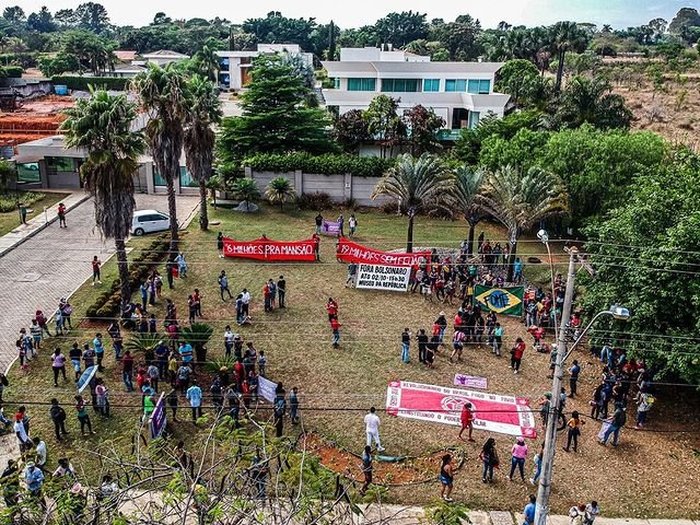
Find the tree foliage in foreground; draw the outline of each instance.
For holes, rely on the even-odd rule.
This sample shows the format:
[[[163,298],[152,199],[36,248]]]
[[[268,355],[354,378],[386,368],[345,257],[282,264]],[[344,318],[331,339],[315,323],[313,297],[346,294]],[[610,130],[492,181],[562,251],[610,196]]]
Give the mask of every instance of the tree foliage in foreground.
[[[700,251],[700,177],[700,157],[680,151],[672,163],[661,167],[654,173],[638,178],[627,201],[604,219],[585,230],[590,240],[586,248],[597,275],[586,283],[585,306],[592,313],[616,303],[630,308],[632,316],[620,335],[620,345],[629,350],[629,357],[642,358],[658,378],[680,379],[695,385],[700,384],[700,345],[695,338],[700,331],[700,280],[697,274],[700,270],[697,255]],[[642,336],[632,334],[654,334]]]

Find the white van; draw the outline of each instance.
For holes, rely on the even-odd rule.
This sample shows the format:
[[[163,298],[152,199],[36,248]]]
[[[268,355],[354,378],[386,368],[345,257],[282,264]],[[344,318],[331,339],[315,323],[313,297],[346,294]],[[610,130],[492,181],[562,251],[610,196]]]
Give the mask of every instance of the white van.
[[[165,231],[169,229],[170,223],[169,215],[156,210],[139,210],[134,212],[133,217],[131,232],[133,235],[140,236],[145,234],[154,232]]]

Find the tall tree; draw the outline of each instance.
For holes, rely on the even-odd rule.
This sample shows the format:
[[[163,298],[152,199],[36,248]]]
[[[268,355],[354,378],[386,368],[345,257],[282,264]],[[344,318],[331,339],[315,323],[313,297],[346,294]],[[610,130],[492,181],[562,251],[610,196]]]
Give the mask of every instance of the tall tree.
[[[24,10],[19,6],[10,6],[5,8],[2,15],[4,19],[11,23],[19,24],[23,24],[26,20],[26,16]]]
[[[513,281],[513,264],[516,258],[518,238],[526,231],[542,220],[555,215],[567,213],[569,208],[567,190],[560,178],[548,171],[534,167],[526,171],[509,166],[505,166],[488,174],[478,201],[480,208],[503,225],[507,229],[510,248],[507,281]]]
[[[244,32],[254,34],[258,42],[265,43],[293,43],[298,44],[305,50],[311,50],[310,35],[317,25],[314,18],[305,19],[303,18],[296,19],[284,17],[279,11],[272,11],[264,18],[247,19],[243,24],[242,28]]]
[[[138,74],[132,82],[132,89],[139,99],[142,108],[149,118],[146,128],[146,134],[156,169],[165,180],[167,185],[171,240],[170,249],[170,257],[176,257],[179,239],[174,181],[180,174],[180,157],[182,153],[184,132],[183,125],[186,114],[186,80],[183,72],[170,64],[163,68],[151,64],[146,71]]]
[[[432,108],[428,109],[421,105],[416,105],[404,113],[404,120],[407,131],[407,142],[413,156],[418,156],[424,153],[436,152],[442,148],[437,136],[438,132],[445,127],[445,120],[436,114]]]
[[[105,7],[101,4],[93,2],[88,2],[79,5],[75,11],[75,15],[81,28],[91,31],[97,34],[101,34],[107,32],[110,28],[110,21],[108,13]]]
[[[375,30],[381,44],[391,44],[397,47],[402,47],[414,40],[426,38],[428,33],[428,27],[426,14],[410,11],[406,11],[399,13],[393,12],[375,22]]]
[[[286,153],[292,151],[306,151],[312,153],[321,153],[334,150],[335,146],[329,139],[328,130],[330,122],[326,112],[308,105],[310,91],[302,79],[282,57],[274,55],[266,55],[258,58],[255,62],[252,73],[252,81],[247,90],[241,96],[242,116],[224,119],[221,138],[219,144],[226,162],[228,155],[232,155],[231,161],[237,156],[239,162],[244,156],[256,153]]]
[[[195,75],[188,80],[186,86],[186,113],[184,133],[183,137],[187,168],[194,179],[198,181],[200,193],[200,228],[205,232],[208,228],[207,199],[207,183],[212,174],[215,140],[213,126],[219,123],[222,116],[221,105],[216,87],[212,82],[202,77]]]
[[[105,238],[114,239],[120,281],[121,307],[124,312],[131,298],[130,279],[125,242],[130,232],[135,204],[133,175],[138,169],[138,159],[145,149],[145,143],[142,132],[132,130],[132,123],[137,115],[136,105],[128,101],[126,94],[111,96],[105,91],[92,91],[90,97],[78,99],[74,107],[65,111],[68,117],[61,126],[65,134],[67,147],[82,148],[87,152],[87,158],[80,170],[86,187],[94,199],[95,219],[97,227]]]
[[[347,153],[357,153],[361,145],[371,140],[371,136],[368,130],[367,123],[364,118],[363,111],[358,109],[354,109],[347,112],[337,118],[334,124],[333,131],[333,138]]]
[[[53,19],[53,16],[46,6],[43,6],[39,12],[30,14],[27,20],[27,27],[28,29],[42,33],[49,33],[57,30],[57,26]]]
[[[565,21],[554,24],[550,29],[550,39],[557,58],[557,67],[555,85],[554,89],[557,94],[561,91],[563,73],[566,53],[571,50],[581,52],[586,48],[587,41],[585,32],[577,26],[576,22]]]
[[[406,128],[405,124],[397,114],[398,106],[398,100],[386,95],[379,95],[372,100],[368,108],[364,113],[364,117],[370,134],[380,146],[382,159],[392,155],[394,148],[400,145],[406,137]]]
[[[397,201],[400,212],[408,216],[408,223],[406,251],[411,254],[413,247],[413,233],[415,216],[422,211],[429,211],[447,204],[454,187],[454,177],[438,157],[430,154],[425,154],[417,158],[405,154],[398,157],[396,165],[389,170],[378,183],[372,195],[373,200],[382,195],[389,197]]]
[[[454,202],[454,207],[462,213],[469,227],[467,250],[468,255],[474,254],[474,236],[476,227],[483,217],[483,213],[478,204],[478,198],[484,179],[484,171],[467,166],[461,166],[455,172],[455,185],[453,194]]]
[[[597,77],[590,79],[583,77],[575,77],[567,86],[561,96],[554,119],[557,126],[574,128],[586,123],[590,124],[600,129],[629,128],[632,118],[632,112],[626,107],[624,99],[621,95],[613,93],[610,83],[604,78]]]
[[[431,40],[440,42],[449,53],[449,60],[467,61],[476,59],[482,52],[482,47],[479,38],[481,31],[481,27],[480,22],[469,15],[459,15],[455,22],[432,25],[430,32],[430,36]]]
[[[700,26],[700,14],[697,9],[689,7],[682,7],[677,13],[668,26],[668,32],[674,35],[679,35],[683,34],[684,30],[690,27],[696,27]]]

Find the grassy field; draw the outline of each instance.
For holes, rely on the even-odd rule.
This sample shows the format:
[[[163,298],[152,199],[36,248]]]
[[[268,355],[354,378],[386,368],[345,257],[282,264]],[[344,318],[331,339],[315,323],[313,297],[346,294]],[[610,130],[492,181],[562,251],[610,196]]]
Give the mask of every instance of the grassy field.
[[[28,207],[32,212],[27,214],[27,220],[31,219],[43,213],[44,207],[50,207],[58,203],[65,198],[68,194],[56,193],[46,193],[44,198],[37,201],[29,206]],[[5,235],[20,225],[19,212],[16,210],[4,213],[0,213],[0,236]]]
[[[233,293],[245,287],[252,291],[252,326],[242,327],[241,335],[267,354],[269,378],[300,389],[304,427],[358,453],[364,444],[363,416],[369,406],[384,407],[387,382],[398,379],[448,386],[456,372],[489,377],[489,392],[530,397],[532,405],[551,385],[547,377],[549,357],[527,349],[520,375],[513,375],[506,357],[496,358],[485,347],[468,349],[463,364],[451,364],[441,352],[432,371],[418,365],[415,347],[409,366],[400,362],[400,333],[404,327],[429,329],[441,309],[452,319],[457,307],[427,302],[417,295],[371,292],[345,288],[346,267],[335,260],[333,239],[322,239],[321,262],[305,264],[266,264],[218,259],[215,234],[220,230],[239,241],[266,235],[272,239],[289,240],[307,237],[313,232],[313,212],[284,212],[264,207],[260,215],[243,216],[224,209],[212,210],[210,218],[222,222],[206,233],[198,231],[195,220],[182,244],[189,266],[189,277],[177,280],[173,291],[165,294],[176,302],[180,319],[186,318],[186,297],[195,287],[203,291],[203,320],[216,328],[209,346],[209,360],[223,355],[223,326],[234,323],[234,301],[220,301],[216,276],[225,268]],[[651,417],[651,429],[673,428],[694,431],[687,434],[624,431],[619,449],[611,450],[595,444],[599,425],[588,419],[578,454],[558,452],[554,490],[554,511],[566,512],[573,503],[597,498],[605,515],[637,517],[700,517],[700,506],[688,480],[697,480],[699,427],[694,399],[686,396],[671,403],[661,398]],[[506,482],[511,437],[495,435],[502,461],[498,484],[481,485],[478,452],[487,435],[476,431],[477,444],[459,443],[456,428],[382,416],[382,440],[389,454],[423,455],[455,445],[464,447],[468,460],[456,480],[455,498],[477,508],[521,510],[533,486]],[[14,369],[6,398],[33,399],[42,404],[53,394],[67,405],[73,440],[51,453],[53,459],[65,453],[94,476],[100,463],[89,451],[111,448],[127,453],[138,424],[138,408],[115,408],[112,419],[96,422],[97,436],[81,440],[70,401],[73,393],[72,383],[53,388],[49,362],[46,349],[27,375]],[[357,241],[381,249],[405,249],[406,218],[376,213],[358,213]],[[456,246],[466,235],[466,223],[424,219],[418,217],[415,234],[416,246]],[[584,364],[579,397],[570,407],[588,413],[588,399],[599,378],[599,366],[582,351],[576,357]],[[284,275],[287,282],[287,309],[263,312],[262,289],[265,280]],[[110,355],[105,376],[111,389],[113,405],[137,407],[139,398],[126,395]],[[324,305],[330,295],[339,302],[342,327],[341,348],[333,350]],[[392,489],[391,498],[401,503],[422,504],[436,499],[437,483],[418,492],[413,489]],[[51,449],[56,449],[44,405],[30,406],[36,431],[46,436]],[[76,318],[81,316],[99,289],[84,285],[73,298]],[[104,328],[84,324],[59,343],[66,351],[74,339],[85,341]],[[506,330],[505,349],[526,333],[519,319],[501,318]],[[525,238],[519,248],[520,255],[544,257],[541,243]],[[192,446],[201,437],[190,423],[175,425],[176,437],[186,436]],[[503,241],[505,233],[490,224],[480,225],[489,239]],[[543,265],[527,266],[525,275],[547,280],[548,273]],[[116,274],[112,260],[103,268],[105,284]],[[145,241],[130,242],[135,255]],[[164,312],[160,305],[153,309],[161,320]],[[533,452],[542,441],[529,443]],[[531,458],[526,467],[531,473]]]

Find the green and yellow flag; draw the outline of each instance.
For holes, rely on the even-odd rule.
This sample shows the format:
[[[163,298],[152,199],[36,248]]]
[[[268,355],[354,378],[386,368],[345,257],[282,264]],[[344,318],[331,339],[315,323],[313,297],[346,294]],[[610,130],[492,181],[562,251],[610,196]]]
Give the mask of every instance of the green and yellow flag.
[[[494,312],[500,314],[515,316],[521,316],[523,311],[524,290],[524,286],[508,287],[501,288],[497,287],[491,287],[480,285],[475,285],[475,299],[483,308]]]

